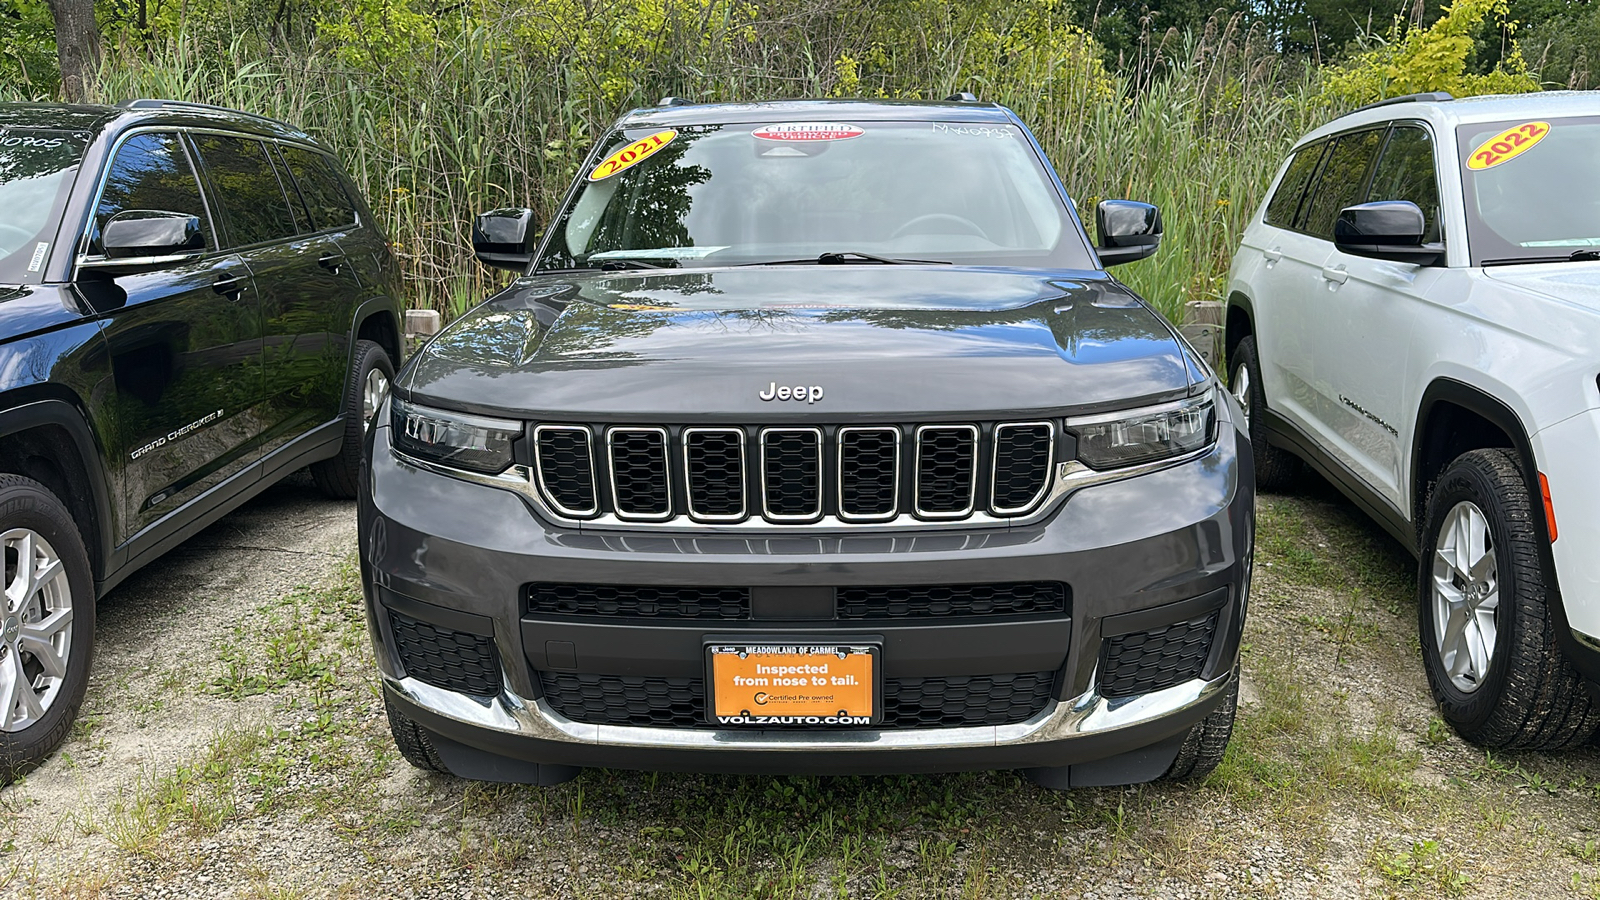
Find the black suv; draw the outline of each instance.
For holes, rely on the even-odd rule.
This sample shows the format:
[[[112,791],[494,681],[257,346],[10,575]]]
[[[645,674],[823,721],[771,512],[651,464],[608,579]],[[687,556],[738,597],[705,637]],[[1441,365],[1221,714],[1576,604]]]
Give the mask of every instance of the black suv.
[[[46,756],[66,734],[84,695],[92,653],[96,599],[136,570],[283,477],[309,463],[317,485],[336,498],[356,495],[363,430],[385,395],[401,354],[398,268],[376,221],[330,153],[292,126],[235,111],[157,100],[139,100],[113,107],[0,104],[0,356],[0,542],[4,548],[4,604],[0,611],[0,784]]]
[[[598,144],[539,245],[527,210],[500,210],[477,219],[478,256],[525,276],[451,325],[405,366],[371,436],[371,471],[360,504],[362,574],[396,745],[414,765],[474,778],[553,783],[586,766],[727,771],[864,772],[1023,768],[1045,786],[1115,784],[1203,775],[1219,762],[1231,730],[1253,534],[1253,478],[1237,405],[1173,327],[1103,268],[1151,255],[1161,235],[1156,208],[1120,200],[1099,204],[1096,248],[1032,136],[1008,109],[962,99],[944,103],[798,102],[718,106],[667,105],[627,115]]]

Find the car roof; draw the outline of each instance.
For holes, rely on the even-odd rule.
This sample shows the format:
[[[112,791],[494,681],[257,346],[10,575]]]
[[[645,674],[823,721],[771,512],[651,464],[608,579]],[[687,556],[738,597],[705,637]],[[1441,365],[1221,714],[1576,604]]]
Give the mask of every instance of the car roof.
[[[764,123],[804,117],[814,120],[840,118],[858,121],[934,121],[1007,124],[1015,121],[1012,112],[999,104],[977,101],[852,100],[829,99],[799,99],[751,103],[685,104],[635,109],[618,121],[619,128],[646,125],[743,124]]]
[[[1333,120],[1309,133],[1297,142],[1297,146],[1337,133],[1365,125],[1401,119],[1425,119],[1447,129],[1458,125],[1533,117],[1559,117],[1600,115],[1600,91],[1552,91],[1521,94],[1486,95],[1455,99],[1422,97],[1398,101],[1390,101],[1361,108]]]
[[[116,105],[31,103],[0,103],[0,127],[15,127],[97,132],[109,129],[120,131],[137,125],[158,124],[197,127],[224,125],[229,129],[265,137],[284,138],[311,144],[318,143],[305,132],[286,123],[243,111],[179,101],[145,99],[125,101]]]

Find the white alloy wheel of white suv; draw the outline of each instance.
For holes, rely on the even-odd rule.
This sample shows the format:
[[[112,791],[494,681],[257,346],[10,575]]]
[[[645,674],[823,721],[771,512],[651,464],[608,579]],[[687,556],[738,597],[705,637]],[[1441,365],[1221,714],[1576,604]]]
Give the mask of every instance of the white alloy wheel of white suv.
[[[1600,91],[1452,99],[1445,93],[1398,98],[1357,110],[1312,132],[1297,143],[1248,229],[1232,264],[1226,330],[1231,386],[1247,411],[1260,487],[1285,486],[1303,461],[1318,470],[1418,556],[1419,637],[1429,680],[1444,717],[1467,739],[1494,748],[1555,748],[1583,742],[1600,726],[1594,683],[1600,680],[1600,292]]]

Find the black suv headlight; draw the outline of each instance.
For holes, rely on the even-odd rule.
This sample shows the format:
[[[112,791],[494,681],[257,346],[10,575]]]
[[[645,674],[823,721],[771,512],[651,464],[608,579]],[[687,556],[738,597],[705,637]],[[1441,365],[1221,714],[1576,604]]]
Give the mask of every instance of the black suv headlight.
[[[499,474],[514,462],[512,443],[523,434],[523,423],[434,409],[391,398],[391,414],[394,447],[406,455],[480,473]]]
[[[1213,389],[1198,396],[1175,402],[1141,409],[1066,419],[1065,428],[1077,438],[1077,458],[1092,469],[1103,470],[1141,464],[1184,455],[1207,447],[1216,440],[1215,393]]]

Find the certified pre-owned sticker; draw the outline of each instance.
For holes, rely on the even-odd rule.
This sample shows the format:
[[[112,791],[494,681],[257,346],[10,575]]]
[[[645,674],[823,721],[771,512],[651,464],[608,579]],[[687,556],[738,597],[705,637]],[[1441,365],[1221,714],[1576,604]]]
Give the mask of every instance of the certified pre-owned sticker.
[[[632,143],[620,149],[598,164],[588,177],[591,182],[600,181],[613,176],[640,163],[670,143],[678,135],[674,129],[656,133]]]
[[[1513,159],[1530,149],[1549,133],[1550,127],[1547,122],[1537,121],[1518,125],[1490,138],[1473,150],[1468,160],[1469,169],[1482,170],[1494,167]]]
[[[767,141],[800,142],[835,141],[859,137],[865,133],[864,129],[854,125],[839,123],[782,123],[766,125],[751,132],[753,137]]]

